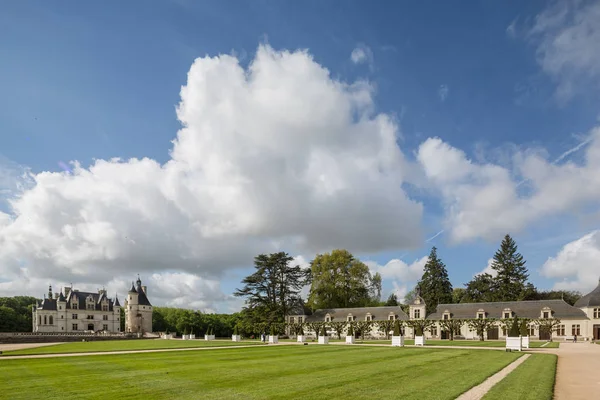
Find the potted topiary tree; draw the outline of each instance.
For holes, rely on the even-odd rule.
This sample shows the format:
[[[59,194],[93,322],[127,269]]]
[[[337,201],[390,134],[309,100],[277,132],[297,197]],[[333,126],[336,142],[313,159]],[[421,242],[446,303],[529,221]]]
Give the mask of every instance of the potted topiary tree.
[[[318,344],[328,344],[329,340],[329,338],[327,334],[327,327],[325,324],[322,326],[322,330],[319,336],[318,337]]]
[[[522,351],[522,339],[520,333],[520,324],[516,314],[511,325],[508,336],[506,338],[506,350],[513,350]]]
[[[182,339],[184,340],[188,340],[189,338],[187,327],[185,327],[183,332]]]
[[[400,321],[395,319],[394,326],[392,340],[392,346],[404,347],[404,338],[401,334],[401,330]]]
[[[520,321],[520,333],[522,340],[521,339],[522,345],[522,347],[528,349],[530,348],[530,343],[529,330],[528,328],[529,320],[524,318]]]
[[[354,344],[355,342],[354,324],[352,322],[348,322],[348,327],[346,337],[346,344]]]
[[[239,331],[237,323],[234,327],[234,329],[232,337],[232,341],[236,342],[240,342],[241,340],[241,336],[239,335]]]
[[[300,323],[297,329],[297,342],[302,343],[304,342],[304,332],[303,325]]]
[[[277,344],[278,342],[278,336],[276,335],[275,326],[276,325],[272,324],[270,330],[269,340],[269,344]]]

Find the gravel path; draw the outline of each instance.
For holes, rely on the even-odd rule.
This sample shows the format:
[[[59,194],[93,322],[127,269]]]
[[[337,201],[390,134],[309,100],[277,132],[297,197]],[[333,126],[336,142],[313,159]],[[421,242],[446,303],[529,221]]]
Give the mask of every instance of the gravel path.
[[[472,388],[457,398],[457,400],[478,400],[482,398],[492,387],[503,379],[516,368],[526,360],[530,357],[530,354],[526,354],[515,361],[497,373],[488,378],[481,384]]]
[[[4,352],[5,351],[11,351],[25,349],[55,345],[61,344],[63,343],[57,342],[53,342],[51,343],[28,343],[6,344],[0,344],[0,351]]]
[[[547,351],[558,355],[558,361],[554,399],[559,400],[576,400],[583,399],[587,400],[597,398],[600,392],[600,346],[589,342],[583,343],[571,343],[561,342],[559,349],[547,349]]]

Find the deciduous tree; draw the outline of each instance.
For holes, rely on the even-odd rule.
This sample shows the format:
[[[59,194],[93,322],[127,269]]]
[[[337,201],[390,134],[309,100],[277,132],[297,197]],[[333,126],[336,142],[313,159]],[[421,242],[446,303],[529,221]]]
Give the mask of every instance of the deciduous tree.
[[[466,321],[470,329],[474,330],[480,338],[480,342],[485,340],[485,334],[490,328],[494,327],[496,323],[496,319],[492,318],[478,318],[474,319],[470,319]]]
[[[440,320],[440,325],[443,330],[448,331],[450,336],[448,340],[454,340],[455,333],[456,334],[460,334],[461,329],[465,322],[464,320],[451,318],[453,319]]]

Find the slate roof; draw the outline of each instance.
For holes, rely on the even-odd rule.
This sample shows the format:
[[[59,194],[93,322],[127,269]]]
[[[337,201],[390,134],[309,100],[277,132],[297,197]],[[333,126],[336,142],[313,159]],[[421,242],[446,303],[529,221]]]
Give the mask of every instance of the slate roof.
[[[477,312],[483,308],[487,318],[503,318],[503,311],[508,308],[519,317],[528,318],[540,318],[543,307],[549,307],[553,312],[552,317],[560,319],[588,319],[585,313],[580,309],[570,305],[562,300],[540,300],[536,301],[523,301],[501,302],[475,303],[445,304],[438,305],[435,313],[430,314],[426,319],[441,320],[446,309],[451,313],[451,318],[464,319],[471,319],[476,318]]]
[[[140,305],[151,306],[151,304],[148,299],[141,286],[142,285],[138,285],[136,292],[138,293],[138,304]]]
[[[402,310],[399,306],[385,306],[381,307],[344,308],[319,309],[305,319],[308,322],[320,322],[325,321],[326,314],[329,314],[332,322],[346,322],[349,314],[352,314],[356,321],[365,321],[367,313],[370,313],[373,321],[383,320],[387,320],[392,312],[401,320],[408,320],[408,316]]]
[[[575,307],[593,307],[600,306],[600,279],[599,284],[593,291],[582,297],[575,303]]]
[[[39,301],[38,302],[38,308],[40,308],[44,310],[57,310],[57,303],[56,299],[54,299],[44,298],[43,300]]]
[[[98,311],[102,311],[102,307],[101,302],[103,298],[108,299],[109,311],[113,311],[113,307],[114,305],[112,300],[107,298],[104,293],[99,293],[83,292],[71,290],[68,295],[66,299],[66,308],[71,309],[72,300],[76,297],[78,301],[78,310],[87,310],[86,301],[89,296],[93,297],[94,305],[94,310]]]

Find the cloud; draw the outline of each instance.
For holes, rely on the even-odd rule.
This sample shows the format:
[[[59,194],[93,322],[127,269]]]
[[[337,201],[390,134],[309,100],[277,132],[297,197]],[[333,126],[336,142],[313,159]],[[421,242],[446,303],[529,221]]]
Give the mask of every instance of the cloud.
[[[483,274],[488,274],[494,277],[497,275],[497,271],[492,268],[493,260],[494,262],[493,258],[490,258],[487,263],[487,264],[486,268],[479,272],[473,275],[475,276]]]
[[[515,233],[546,216],[583,212],[591,207],[591,212],[598,211],[597,199],[600,195],[600,177],[597,172],[600,168],[600,128],[594,128],[589,134],[588,144],[585,148],[583,162],[577,163],[568,161],[560,164],[547,159],[546,152],[539,149],[518,150],[513,153],[511,166],[503,166],[491,163],[477,163],[469,159],[464,152],[437,138],[430,138],[421,144],[417,153],[417,159],[422,166],[429,182],[441,196],[445,211],[444,228],[453,243],[469,241],[478,238],[496,240],[508,232]],[[528,181],[527,191],[519,190],[521,181]],[[575,150],[571,149],[559,157],[562,161]],[[578,145],[577,150],[584,148]]]
[[[600,82],[600,53],[597,48],[600,41],[600,1],[561,1],[555,3],[536,16],[534,26],[529,30],[528,38],[537,48],[537,60],[544,71],[557,81],[558,86],[556,96],[561,101],[567,101],[580,89],[588,89],[588,83],[592,82],[597,86]]]
[[[173,141],[170,160],[163,165],[149,158],[98,160],[89,167],[70,162],[70,172],[42,172],[31,176],[34,184],[11,198],[11,212],[0,214],[0,275],[11,276],[10,285],[20,286],[19,268],[27,268],[29,276],[47,282],[85,282],[101,286],[114,277],[141,275],[143,280],[170,270],[163,278],[179,282],[187,280],[213,294],[214,299],[223,299],[211,284],[229,269],[251,265],[254,255],[282,249],[300,255],[342,247],[358,253],[373,253],[384,249],[411,248],[420,245],[422,205],[409,199],[402,188],[410,168],[396,142],[400,130],[391,116],[374,113],[373,88],[365,82],[345,83],[332,79],[328,70],[316,63],[307,51],[277,51],[263,44],[246,70],[231,55],[197,58],[191,67],[176,112],[182,127]],[[210,306],[210,299],[200,299],[200,305]]]
[[[585,294],[597,286],[600,275],[600,270],[598,267],[598,260],[600,260],[600,231],[596,230],[576,240],[566,244],[558,253],[555,257],[551,257],[542,265],[541,272],[545,277],[562,280],[554,285],[555,289],[577,290],[581,291]]]
[[[516,38],[517,34],[517,24],[519,17],[517,16],[506,29],[506,33],[508,37],[512,38]]]
[[[360,64],[364,63],[368,64],[372,71],[374,67],[374,60],[373,53],[369,46],[361,43],[352,51],[351,55],[351,59],[354,64]]]
[[[444,84],[441,84],[438,90],[438,96],[440,100],[440,101],[445,102],[447,98],[449,95],[449,89],[448,85]]]
[[[407,293],[415,286],[417,281],[422,277],[424,267],[428,259],[428,255],[414,261],[410,265],[399,259],[393,259],[383,265],[381,265],[373,261],[364,261],[372,273],[380,273],[383,279],[391,282],[394,288],[393,291],[397,295],[399,300],[402,301]]]

